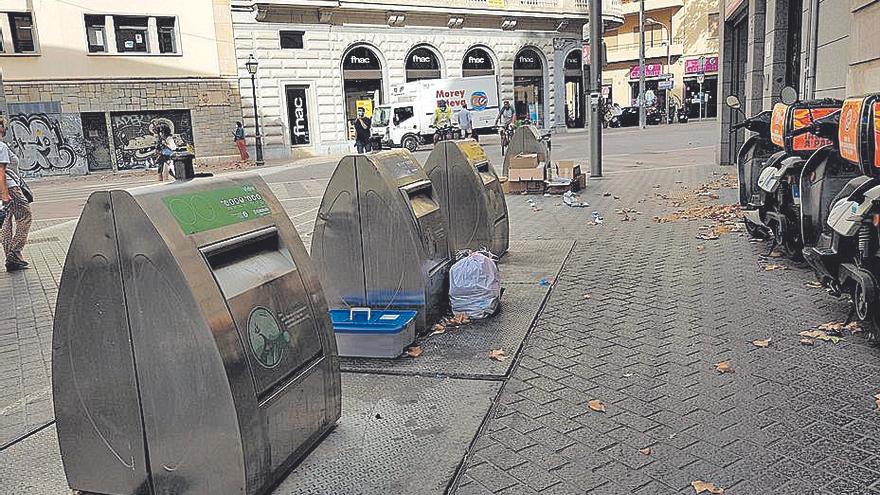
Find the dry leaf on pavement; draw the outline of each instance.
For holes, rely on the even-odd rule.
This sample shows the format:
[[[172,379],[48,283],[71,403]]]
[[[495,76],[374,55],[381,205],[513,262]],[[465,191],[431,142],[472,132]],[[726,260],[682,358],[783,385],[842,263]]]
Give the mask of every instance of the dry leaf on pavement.
[[[639,452],[644,455],[650,455],[651,453],[651,448],[649,447],[645,447],[647,448],[640,449]]]
[[[595,400],[590,400],[588,403],[589,408],[594,411],[599,412],[604,412],[606,411],[606,407],[604,403],[600,400],[594,399]]]
[[[419,346],[415,346],[408,348],[406,352],[407,355],[412,358],[416,358],[420,356],[423,352],[421,347]]]
[[[585,294],[583,297],[584,300],[588,300],[591,299],[591,294]]]
[[[819,289],[823,288],[822,284],[820,282],[812,281],[814,282],[809,282],[803,285],[806,287],[809,288],[815,288]]]
[[[723,361],[715,364],[715,370],[721,373],[733,373],[734,369],[731,365],[729,361]]]
[[[874,396],[876,407],[877,405],[878,411],[879,413],[880,411],[880,393],[879,393]]]
[[[813,339],[805,338],[800,340],[800,344],[808,346],[813,346],[815,341]]]
[[[828,341],[836,344],[842,340],[842,338],[838,336],[832,335],[828,335],[825,331],[821,330],[813,330],[811,331],[805,331],[799,332],[799,336],[808,338],[809,339],[815,339],[824,341]]]
[[[440,324],[435,324],[432,329],[434,331],[430,334],[433,335],[445,333],[446,330],[444,325]]]
[[[764,271],[783,270],[787,269],[787,267],[783,265],[773,264],[769,264],[764,267]]]
[[[853,321],[846,325],[844,328],[848,330],[853,334],[862,332],[864,331],[859,322],[855,321]]]
[[[782,252],[775,250],[774,250],[770,252],[768,256],[772,258],[779,258],[784,256]]]
[[[496,349],[489,352],[489,358],[496,361],[500,362],[506,360],[508,356],[503,349]]]
[[[724,495],[724,489],[722,488],[716,487],[714,483],[705,482],[701,480],[697,480],[690,483],[694,489],[696,494],[709,493],[715,495]]]
[[[772,340],[773,339],[767,338],[769,339],[757,339],[752,341],[752,344],[757,347],[763,348],[767,348],[770,344]]]

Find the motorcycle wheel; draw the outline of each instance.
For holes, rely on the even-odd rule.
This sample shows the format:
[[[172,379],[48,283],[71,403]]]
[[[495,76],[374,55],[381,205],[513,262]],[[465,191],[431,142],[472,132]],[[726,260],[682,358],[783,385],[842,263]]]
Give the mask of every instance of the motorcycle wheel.
[[[751,238],[764,240],[768,238],[768,233],[764,227],[754,223],[747,219],[744,219],[745,227],[747,232]]]
[[[866,334],[869,341],[876,342],[880,339],[880,311],[872,307],[870,302],[866,296],[866,293],[862,284],[854,283],[851,288],[850,293],[856,318],[862,322],[867,323]]]

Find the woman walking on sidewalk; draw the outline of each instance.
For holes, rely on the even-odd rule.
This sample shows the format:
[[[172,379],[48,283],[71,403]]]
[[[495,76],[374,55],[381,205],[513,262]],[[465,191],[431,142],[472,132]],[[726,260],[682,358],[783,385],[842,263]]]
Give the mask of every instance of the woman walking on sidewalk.
[[[0,140],[0,197],[6,209],[6,213],[0,233],[0,242],[6,254],[6,271],[13,271],[27,268],[29,264],[22,258],[22,250],[27,241],[32,219],[29,203],[22,190],[22,181],[18,174],[18,159],[10,150],[7,144]],[[0,139],[6,135],[6,121],[5,117],[0,116]]]
[[[234,141],[239,151],[241,161],[249,161],[249,155],[247,151],[247,147],[245,139],[245,131],[243,125],[241,121],[236,121],[236,127],[233,132],[234,137]]]

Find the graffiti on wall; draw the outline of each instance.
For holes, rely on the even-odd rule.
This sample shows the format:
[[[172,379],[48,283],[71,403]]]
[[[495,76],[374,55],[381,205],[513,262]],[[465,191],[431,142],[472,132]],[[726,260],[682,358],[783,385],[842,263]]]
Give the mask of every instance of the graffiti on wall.
[[[83,174],[87,172],[86,158],[86,148],[79,114],[56,114],[34,113],[32,114],[17,114],[10,116],[9,129],[7,141],[11,149],[19,158],[19,171],[26,176]]]
[[[157,157],[156,153],[157,141],[157,130],[162,126],[167,126],[179,147],[186,147],[194,151],[194,145],[190,112],[186,110],[172,110],[166,111],[119,113],[111,113],[111,126],[114,139],[116,160],[118,169],[127,169],[148,168],[153,166]]]

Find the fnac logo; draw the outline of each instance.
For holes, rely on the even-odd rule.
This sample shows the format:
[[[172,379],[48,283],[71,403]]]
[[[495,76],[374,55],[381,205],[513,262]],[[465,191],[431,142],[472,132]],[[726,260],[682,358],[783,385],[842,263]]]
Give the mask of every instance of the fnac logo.
[[[481,91],[477,91],[472,94],[471,99],[471,106],[473,109],[478,111],[483,110],[487,107],[488,103],[488,97],[486,93]]]

